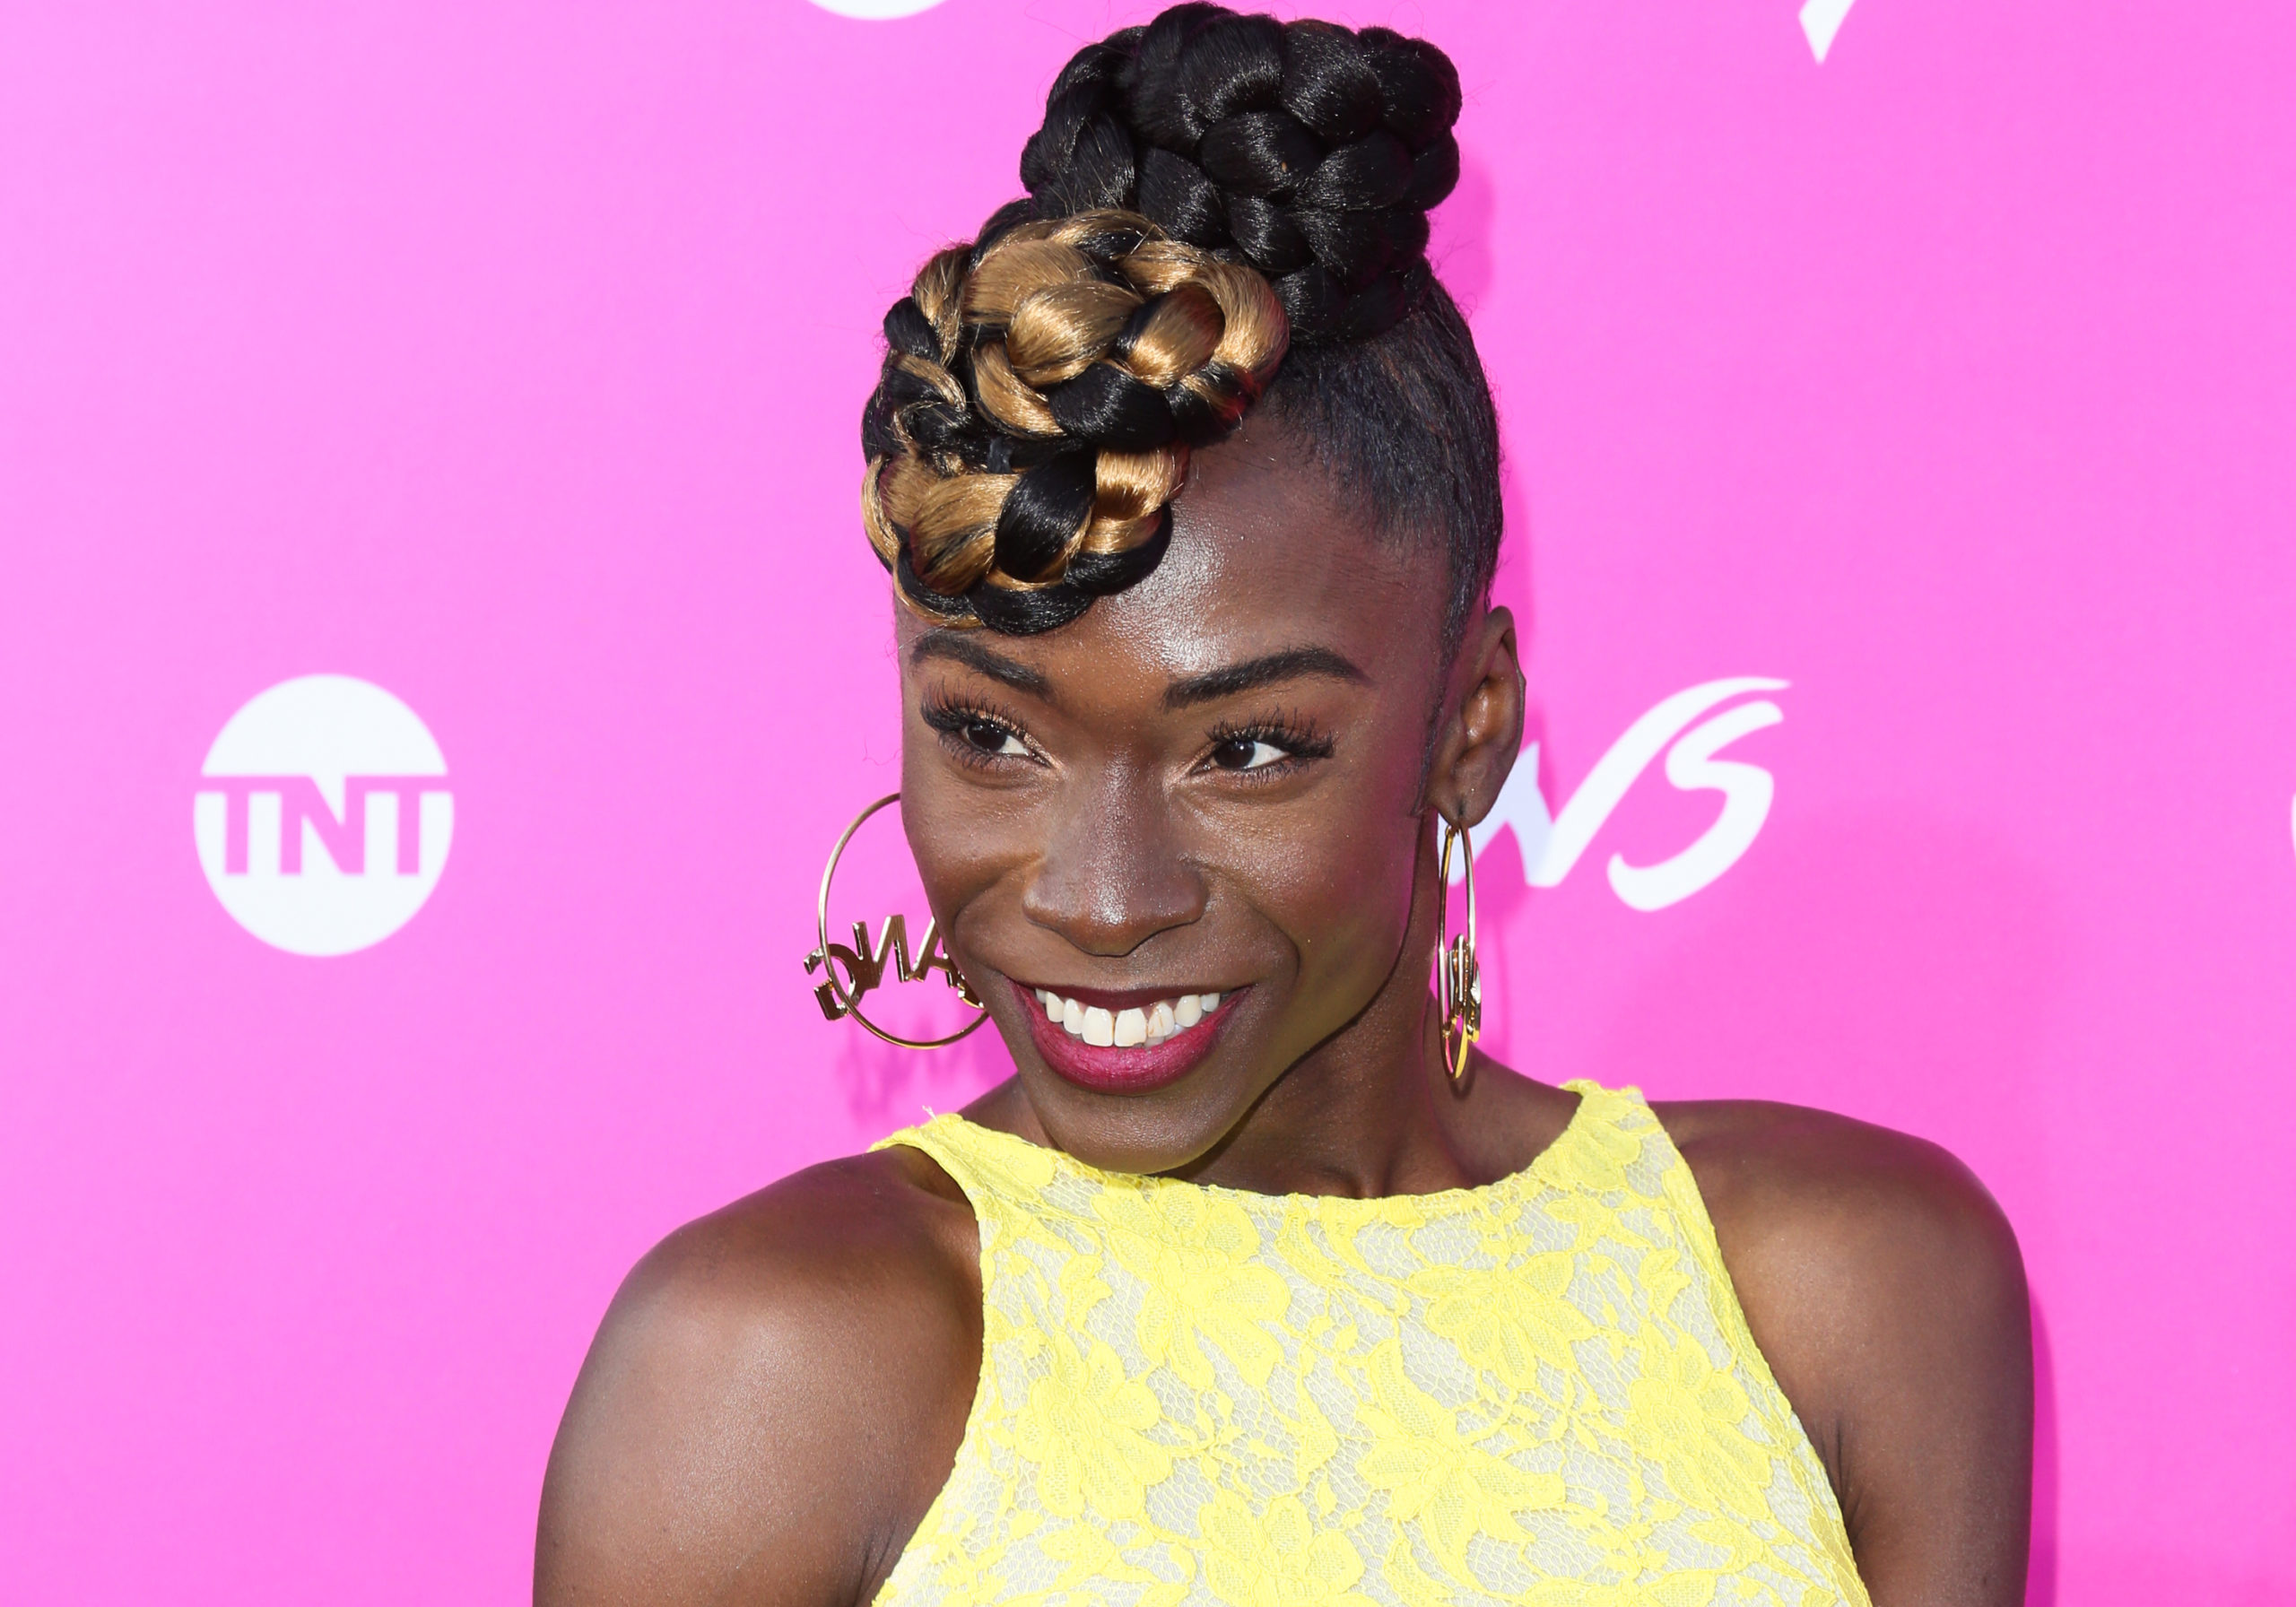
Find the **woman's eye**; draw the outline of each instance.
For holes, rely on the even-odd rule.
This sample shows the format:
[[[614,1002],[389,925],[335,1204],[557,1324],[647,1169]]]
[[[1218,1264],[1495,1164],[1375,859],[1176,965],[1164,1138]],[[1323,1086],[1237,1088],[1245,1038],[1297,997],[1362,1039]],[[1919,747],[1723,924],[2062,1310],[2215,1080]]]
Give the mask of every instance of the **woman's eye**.
[[[986,721],[974,720],[965,723],[961,733],[964,742],[976,751],[985,754],[1006,756],[1026,756],[1028,750],[1016,735],[1000,725]]]
[[[1215,767],[1231,771],[1242,771],[1260,769],[1291,756],[1284,750],[1265,741],[1239,737],[1225,740],[1216,744],[1212,754],[1212,760]]]

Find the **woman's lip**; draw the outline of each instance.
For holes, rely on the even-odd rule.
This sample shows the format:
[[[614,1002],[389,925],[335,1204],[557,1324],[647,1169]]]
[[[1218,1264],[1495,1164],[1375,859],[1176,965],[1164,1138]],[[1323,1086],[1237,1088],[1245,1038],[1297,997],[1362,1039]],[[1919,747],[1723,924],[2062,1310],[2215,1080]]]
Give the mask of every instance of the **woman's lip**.
[[[1218,993],[1224,1000],[1232,990],[1206,986],[1117,990],[1067,986],[1010,977],[1012,984],[1031,998],[1039,988],[1054,994],[1064,999],[1075,999],[1082,1006],[1104,1008],[1113,1012],[1127,1008],[1147,1008],[1161,1001],[1172,1001],[1187,995]],[[1041,1001],[1034,1001],[1041,1014]]]
[[[1031,985],[1007,978],[1029,1018],[1032,1038],[1047,1065],[1065,1080],[1091,1091],[1122,1094],[1144,1093],[1173,1083],[1196,1067],[1210,1052],[1233,1008],[1225,995],[1219,1009],[1159,1045],[1122,1047],[1091,1046],[1049,1020]],[[1081,990],[1061,995],[1105,1008],[1131,1008],[1176,995]],[[1104,999],[1125,1002],[1116,1005],[1103,1003]]]

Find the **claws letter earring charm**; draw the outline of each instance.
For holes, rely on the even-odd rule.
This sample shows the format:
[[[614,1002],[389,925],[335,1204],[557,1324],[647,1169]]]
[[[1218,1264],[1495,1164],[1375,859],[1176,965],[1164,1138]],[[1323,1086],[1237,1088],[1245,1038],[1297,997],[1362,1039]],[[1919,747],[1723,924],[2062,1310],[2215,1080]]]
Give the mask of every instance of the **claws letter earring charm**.
[[[829,899],[834,873],[848,845],[868,818],[900,799],[895,792],[865,808],[837,839],[824,869],[817,902],[817,947],[804,958],[804,971],[825,970],[825,980],[813,990],[825,1017],[831,1021],[849,1018],[881,1040],[906,1048],[932,1048],[952,1044],[978,1029],[987,1018],[987,1012],[952,961],[933,921],[929,918],[914,963],[909,956],[904,916],[896,913],[885,918],[874,947],[869,942],[865,922],[854,923],[852,946],[830,942],[827,927]],[[937,969],[961,1002],[982,1012],[959,1030],[941,1038],[919,1040],[901,1038],[869,1021],[860,1009],[860,999],[883,981],[887,959],[893,960],[895,978],[901,983],[921,980]]]
[[[1445,820],[1439,879],[1439,937],[1438,977],[1439,1002],[1443,1013],[1441,1031],[1445,1068],[1454,1083],[1463,1079],[1470,1049],[1481,1033],[1482,999],[1476,946],[1476,918],[1472,842],[1465,827]],[[1448,885],[1454,843],[1460,845],[1466,901],[1466,931],[1453,938],[1448,930]]]

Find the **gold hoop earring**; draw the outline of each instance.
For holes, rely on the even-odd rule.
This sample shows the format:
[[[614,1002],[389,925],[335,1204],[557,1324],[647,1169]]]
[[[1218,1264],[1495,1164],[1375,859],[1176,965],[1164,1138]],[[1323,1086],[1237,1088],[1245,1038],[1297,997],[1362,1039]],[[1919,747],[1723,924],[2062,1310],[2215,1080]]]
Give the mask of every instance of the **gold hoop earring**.
[[[842,855],[851,839],[871,817],[900,797],[897,791],[865,807],[837,839],[825,866],[817,900],[817,947],[804,958],[805,973],[825,970],[825,980],[813,990],[825,1017],[831,1021],[848,1018],[884,1042],[907,1048],[929,1049],[951,1045],[977,1029],[989,1015],[953,963],[932,919],[928,919],[915,962],[910,960],[904,916],[896,913],[884,919],[876,945],[869,943],[865,921],[854,922],[852,947],[829,942],[827,922],[831,882]],[[981,1013],[961,1029],[941,1038],[920,1040],[900,1038],[873,1022],[860,1011],[860,1000],[883,982],[888,958],[893,961],[896,980],[904,983],[921,980],[937,969],[963,1003],[980,1009]],[[840,966],[850,984],[839,977]]]
[[[1454,1084],[1463,1080],[1469,1054],[1482,1029],[1482,996],[1476,948],[1476,919],[1472,841],[1466,828],[1446,820],[1439,879],[1439,1001],[1444,1014],[1441,1031],[1446,1071]],[[1466,899],[1466,932],[1455,939],[1448,934],[1448,894],[1452,851],[1455,842],[1464,846],[1462,858]]]

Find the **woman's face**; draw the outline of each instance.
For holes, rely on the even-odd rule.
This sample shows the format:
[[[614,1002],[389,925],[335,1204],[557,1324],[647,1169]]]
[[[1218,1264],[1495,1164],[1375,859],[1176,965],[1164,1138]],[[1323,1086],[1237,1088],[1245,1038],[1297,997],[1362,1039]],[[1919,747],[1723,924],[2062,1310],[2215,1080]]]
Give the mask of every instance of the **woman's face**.
[[[1446,687],[1439,645],[1449,579],[1436,543],[1380,543],[1280,425],[1259,421],[1196,459],[1167,555],[1150,578],[1036,638],[935,628],[898,609],[904,701],[903,818],[935,918],[1013,1052],[1029,1105],[1051,1142],[1091,1164],[1131,1172],[1169,1171],[1204,1156],[1287,1070],[1309,1057],[1335,1065],[1418,1038],[1427,986],[1432,902],[1428,803],[1482,814],[1512,760],[1521,717],[1511,628],[1501,610],[1474,626]]]

